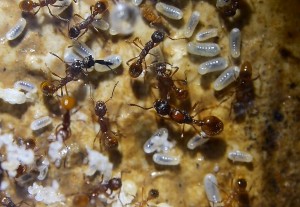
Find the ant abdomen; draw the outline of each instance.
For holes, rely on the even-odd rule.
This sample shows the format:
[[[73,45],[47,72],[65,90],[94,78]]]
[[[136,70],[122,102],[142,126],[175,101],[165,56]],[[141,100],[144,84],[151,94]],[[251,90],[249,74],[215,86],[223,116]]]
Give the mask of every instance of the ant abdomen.
[[[207,116],[201,120],[202,123],[201,128],[204,133],[209,136],[214,136],[222,132],[224,127],[223,122],[218,118],[214,116]]]
[[[104,140],[103,138],[104,145],[107,150],[117,149],[118,147],[118,140],[114,137],[113,137],[110,135],[108,135],[108,131],[107,133],[103,133],[103,136],[105,136]]]
[[[165,100],[160,99],[156,101],[155,101],[153,106],[155,110],[156,110],[159,115],[164,116],[169,115],[170,111],[171,111],[171,107],[168,102],[169,101]]]
[[[140,75],[143,71],[143,69],[142,64],[141,64],[138,62],[134,62],[131,66],[130,64],[129,73],[132,78],[136,78],[140,76]]]
[[[19,3],[19,7],[22,11],[26,12],[30,12],[34,7],[36,5],[34,5],[35,3],[33,1],[29,0],[24,0]]]

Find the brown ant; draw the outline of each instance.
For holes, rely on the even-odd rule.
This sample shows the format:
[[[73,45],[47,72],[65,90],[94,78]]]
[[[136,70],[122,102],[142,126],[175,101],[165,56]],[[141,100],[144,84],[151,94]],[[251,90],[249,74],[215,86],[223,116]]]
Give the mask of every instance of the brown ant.
[[[223,122],[218,118],[214,116],[209,116],[202,118],[204,119],[198,120],[194,119],[187,111],[178,109],[170,105],[167,100],[161,99],[159,99],[154,102],[152,107],[146,108],[143,107],[135,104],[130,104],[130,106],[136,106],[141,108],[145,110],[148,110],[154,108],[158,114],[158,115],[163,117],[167,116],[172,120],[179,124],[183,124],[182,133],[181,135],[183,138],[184,124],[188,124],[190,125],[198,132],[194,125],[201,127],[202,131],[207,135],[210,136],[214,136],[222,132],[223,130]],[[193,108],[196,108],[194,107],[198,104],[195,104]]]
[[[19,8],[24,12],[31,12],[36,8],[38,7],[38,10],[33,14],[36,15],[38,13],[41,7],[47,7],[50,14],[50,15],[55,17],[64,21],[69,21],[67,20],[62,18],[56,15],[53,15],[53,14],[50,9],[49,5],[53,6],[54,7],[64,7],[61,5],[55,5],[56,2],[62,0],[39,0],[39,2],[38,3],[34,2],[31,0],[22,0],[19,4]],[[76,3],[78,1],[76,0],[72,0]]]
[[[221,14],[225,16],[230,17],[234,16],[236,13],[236,11],[239,7],[239,0],[226,0],[226,4],[225,5],[221,7],[217,7]]]
[[[91,14],[85,19],[81,22],[77,24],[76,24],[70,28],[68,28],[68,34],[71,39],[76,39],[80,37],[85,33],[86,33],[90,24],[95,20],[95,16],[99,14],[103,14],[108,8],[108,4],[107,1],[103,0],[99,1],[97,1],[95,5],[90,6],[90,10]],[[85,31],[80,35],[82,29],[83,30]],[[74,15],[77,16],[82,17],[77,14]]]
[[[150,189],[148,193],[148,194],[147,198],[142,200],[142,201],[135,204],[134,206],[137,207],[142,207],[147,205],[148,207],[148,201],[155,199],[159,197],[159,191],[156,189]],[[142,194],[143,196],[143,193]]]
[[[101,145],[102,139],[104,143],[104,147],[108,150],[115,149],[118,147],[118,141],[116,137],[111,135],[113,132],[110,130],[109,121],[107,117],[105,117],[107,110],[106,103],[112,99],[115,89],[118,83],[118,81],[114,86],[112,93],[109,99],[108,98],[105,102],[103,101],[97,101],[95,104],[94,110],[96,115],[98,118],[98,122],[100,126],[100,129],[95,138],[94,141],[95,143],[95,141],[98,136],[101,131],[102,133],[102,137],[99,139],[100,143],[100,147]],[[92,98],[93,102],[95,101]]]

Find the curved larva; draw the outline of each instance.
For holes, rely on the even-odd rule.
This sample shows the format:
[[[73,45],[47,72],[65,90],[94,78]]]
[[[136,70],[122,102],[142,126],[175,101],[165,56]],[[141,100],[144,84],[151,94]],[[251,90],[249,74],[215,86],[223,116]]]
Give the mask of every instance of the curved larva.
[[[240,68],[236,66],[232,66],[227,69],[215,80],[214,85],[214,89],[217,91],[219,91],[223,89],[231,83],[236,80],[239,75],[240,69]]]
[[[172,155],[165,153],[155,153],[153,156],[153,160],[156,164],[163,165],[172,166],[181,164],[180,163],[180,158],[181,157]]]
[[[187,45],[187,51],[192,54],[207,57],[212,57],[218,55],[220,52],[220,48],[218,44],[214,43],[199,43],[189,42]]]
[[[48,116],[43,116],[45,117],[41,117],[35,120],[31,123],[31,126],[30,126],[33,131],[36,131],[41,129],[51,124],[52,122],[52,118],[51,118]]]
[[[21,35],[25,28],[27,23],[25,19],[24,18],[20,18],[16,24],[6,33],[6,39],[9,40],[13,40],[17,38]]]
[[[199,65],[198,71],[201,75],[205,75],[203,74],[214,72],[224,70],[227,66],[228,68],[228,63],[227,59],[226,59],[222,57],[218,57],[207,61]]]
[[[37,87],[35,86],[36,85],[27,81],[20,81],[22,80],[15,82],[14,84],[14,88],[20,90],[27,91],[25,92],[33,93],[37,92]]]
[[[209,136],[208,138],[207,136],[204,132],[200,132],[202,133],[196,135],[188,141],[187,146],[188,149],[193,150],[197,147],[202,145],[208,141],[209,140]]]
[[[251,154],[241,151],[237,150],[232,151],[228,152],[228,159],[232,160],[234,162],[246,162],[248,163],[253,161],[253,158]]]
[[[183,15],[183,13],[179,8],[160,2],[158,3],[157,3],[155,7],[158,12],[159,12],[163,15],[171,19],[178,20],[182,19]]]
[[[196,40],[198,41],[202,41],[218,36],[218,30],[217,28],[214,28],[210,29],[200,32],[196,34]]]
[[[239,29],[237,28],[233,28],[230,33],[229,36],[229,47],[231,55],[234,58],[238,58],[240,56],[241,40],[241,33]]]
[[[188,38],[192,36],[196,27],[199,22],[200,18],[200,13],[196,11],[194,11],[191,15],[188,21],[184,30],[184,36]]]
[[[95,64],[95,70],[99,72],[104,72],[108,71],[112,69],[115,69],[121,65],[122,61],[122,57],[119,55],[114,54],[109,56],[108,56],[103,59],[104,60],[113,64],[108,67],[104,65],[100,64]]]
[[[204,178],[204,186],[207,198],[209,201],[211,207],[219,206],[219,203],[220,205],[222,201],[218,187],[218,185],[216,177],[212,174],[208,173],[210,174],[206,174]]]

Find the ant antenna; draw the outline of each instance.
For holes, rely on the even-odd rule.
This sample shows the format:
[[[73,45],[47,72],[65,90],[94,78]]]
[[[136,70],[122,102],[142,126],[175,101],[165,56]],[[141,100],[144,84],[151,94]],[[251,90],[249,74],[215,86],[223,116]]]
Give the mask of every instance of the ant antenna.
[[[55,53],[49,52],[50,54],[56,57],[62,62],[66,64],[66,62],[61,58],[57,55]]]
[[[114,86],[114,89],[113,87],[112,93],[109,99],[104,102],[106,103],[112,99],[115,89],[119,82],[118,80],[117,82]]]
[[[129,106],[135,106],[141,108],[145,110],[149,110],[153,108],[153,105],[152,107],[148,107],[148,108],[140,106],[136,104],[129,104]]]

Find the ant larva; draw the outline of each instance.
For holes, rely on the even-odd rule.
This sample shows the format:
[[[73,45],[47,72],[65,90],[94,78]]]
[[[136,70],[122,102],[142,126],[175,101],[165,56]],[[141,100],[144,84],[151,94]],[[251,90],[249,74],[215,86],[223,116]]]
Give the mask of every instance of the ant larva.
[[[107,117],[105,117],[107,110],[106,103],[112,99],[115,89],[118,83],[118,81],[114,86],[111,96],[105,102],[103,101],[98,101],[93,105],[95,105],[94,108],[95,113],[98,118],[98,120],[97,120],[100,126],[100,129],[95,138],[94,141],[95,143],[95,141],[101,131],[102,132],[102,136],[99,140],[100,144],[100,147],[103,140],[104,146],[107,150],[109,150],[116,149],[118,146],[118,139],[114,136],[111,135],[114,134],[110,129],[110,126],[109,121]],[[91,96],[92,101],[95,102],[93,98]]]
[[[158,115],[163,117],[168,116],[170,119],[179,124],[183,124],[181,137],[183,137],[184,127],[185,124],[188,124],[192,126],[198,134],[200,134],[198,130],[195,128],[195,125],[201,127],[202,131],[207,135],[210,136],[214,136],[222,132],[223,130],[223,123],[220,119],[215,116],[208,116],[201,119],[200,120],[194,119],[194,116],[191,116],[187,111],[175,108],[176,107],[171,106],[167,100],[159,99],[154,102],[152,107],[147,108],[134,104],[128,104],[131,106],[136,106],[141,108],[145,110],[148,110],[154,108],[156,111]],[[197,103],[192,107],[194,108],[196,107],[198,103]]]
[[[33,13],[35,15],[38,13],[42,6],[43,7],[47,7],[50,14],[52,16],[64,21],[69,21],[65,19],[64,19],[57,15],[54,15],[51,11],[49,6],[51,5],[53,7],[62,7],[65,5],[56,5],[54,4],[58,2],[56,1],[62,1],[60,0],[39,0],[39,2],[34,2],[31,0],[22,0],[19,4],[19,8],[24,12],[33,12],[34,9],[38,7],[38,10]],[[72,0],[76,3],[77,3],[77,0]]]
[[[148,201],[155,199],[159,197],[159,191],[156,189],[150,189],[148,193],[148,195],[146,199],[142,199],[142,201],[141,202],[137,202],[134,206],[135,207],[142,207],[149,206],[148,203]],[[142,195],[143,197],[143,193],[142,191]]]
[[[77,39],[82,36],[82,35],[88,31],[88,28],[92,23],[95,19],[96,15],[101,14],[103,14],[108,8],[108,2],[104,0],[105,1],[101,0],[102,1],[97,1],[95,5],[90,6],[90,10],[91,14],[85,19],[81,22],[76,24],[70,28],[68,28],[68,34],[71,39]],[[79,16],[81,19],[82,17],[77,14],[76,13],[75,16]],[[81,33],[81,30],[83,30],[85,31]]]

